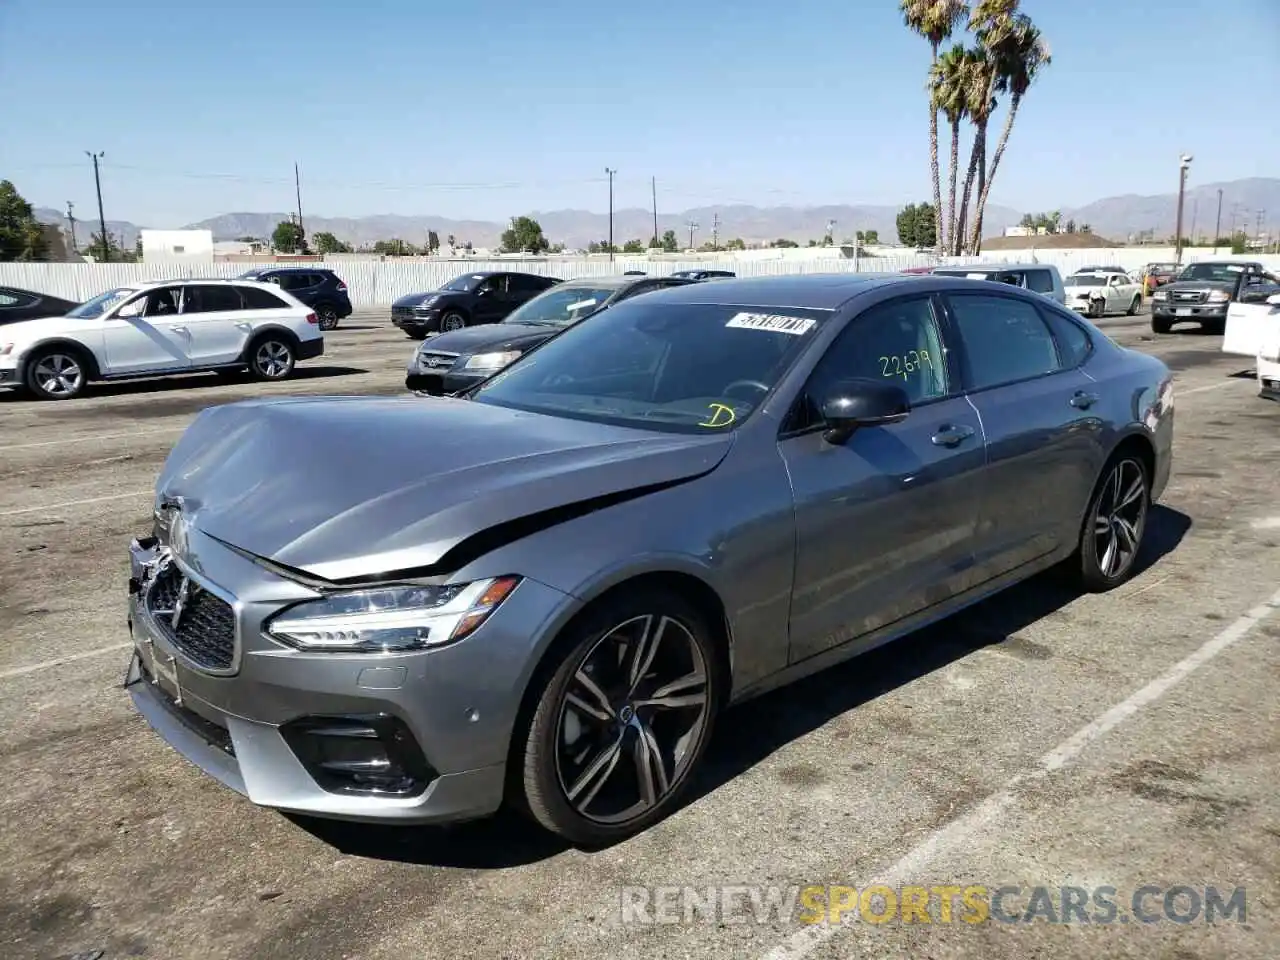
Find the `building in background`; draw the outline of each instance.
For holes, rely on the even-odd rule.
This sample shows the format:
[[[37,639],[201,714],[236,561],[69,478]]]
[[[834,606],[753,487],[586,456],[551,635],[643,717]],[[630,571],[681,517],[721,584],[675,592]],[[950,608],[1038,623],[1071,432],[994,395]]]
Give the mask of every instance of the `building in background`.
[[[141,233],[142,249],[142,257],[145,262],[166,261],[203,262],[212,263],[214,259],[214,245],[212,230],[164,230],[142,229]]]

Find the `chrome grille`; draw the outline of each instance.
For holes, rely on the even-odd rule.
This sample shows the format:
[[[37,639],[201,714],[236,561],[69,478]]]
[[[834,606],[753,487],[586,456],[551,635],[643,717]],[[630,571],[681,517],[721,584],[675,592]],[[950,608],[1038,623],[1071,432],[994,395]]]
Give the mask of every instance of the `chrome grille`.
[[[419,354],[419,364],[422,369],[435,370],[442,370],[452,367],[461,354],[436,351],[424,351]]]
[[[166,638],[198,666],[212,670],[225,670],[233,666],[235,650],[235,613],[231,605],[187,577],[171,559],[164,561],[157,571],[147,593],[147,609],[156,625]]]
[[[411,307],[399,306],[392,307],[392,318],[408,318],[412,317],[414,312]]]
[[[1180,303],[1202,303],[1207,301],[1207,293],[1202,291],[1175,291],[1171,294],[1173,300]]]

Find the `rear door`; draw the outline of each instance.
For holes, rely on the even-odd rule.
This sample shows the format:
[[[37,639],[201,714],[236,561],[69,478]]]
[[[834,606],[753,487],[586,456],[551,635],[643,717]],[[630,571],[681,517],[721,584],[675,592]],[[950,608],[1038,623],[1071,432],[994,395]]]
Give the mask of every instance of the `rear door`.
[[[198,367],[222,365],[236,362],[243,353],[253,329],[251,318],[245,310],[241,290],[229,283],[186,286],[181,313],[189,338],[189,354],[192,365]]]
[[[978,522],[986,457],[980,420],[962,392],[935,301],[926,293],[878,303],[853,319],[820,360],[778,445],[792,482],[797,537],[791,620],[791,660],[795,662],[844,644],[964,592],[974,581],[973,541]],[[824,440],[818,403],[832,383],[851,378],[888,379],[904,387],[912,403],[909,415],[901,423],[858,429],[846,443],[834,445]]]
[[[1099,385],[1080,368],[1090,351],[1090,339],[1081,326],[1050,305],[1040,306],[1022,297],[993,293],[951,292],[944,296],[953,329],[958,333],[966,394],[981,418],[986,440],[988,468],[983,488],[979,528],[975,540],[978,564],[984,578],[994,577],[1077,541],[1078,525],[1102,464],[1101,423],[1095,412],[1100,402]]]

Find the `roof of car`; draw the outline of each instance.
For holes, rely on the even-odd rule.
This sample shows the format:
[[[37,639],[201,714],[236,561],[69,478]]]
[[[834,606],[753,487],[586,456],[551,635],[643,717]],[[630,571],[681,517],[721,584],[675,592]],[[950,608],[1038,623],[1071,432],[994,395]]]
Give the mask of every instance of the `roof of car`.
[[[155,287],[181,286],[197,284],[201,285],[234,284],[251,284],[272,289],[277,289],[272,285],[264,284],[248,276],[242,276],[233,277],[200,277],[162,278],[133,283],[122,284],[118,289],[131,289],[139,291]]]
[[[557,289],[565,287],[571,288],[582,287],[611,288],[619,288],[640,283],[651,282],[657,279],[664,279],[640,275],[607,275],[596,277],[582,277],[571,279],[557,285]]]
[[[835,310],[858,294],[880,287],[898,284],[905,286],[920,284],[921,278],[906,277],[893,273],[869,274],[845,273],[828,273],[747,278],[726,278],[713,283],[686,283],[645,295],[646,300],[650,297],[659,297],[666,302],[717,304],[735,304],[760,307],[796,307]]]
[[[254,268],[239,276],[246,278],[256,274],[271,273],[308,272],[333,273],[333,269],[322,266],[275,266]]]
[[[935,268],[934,273],[960,274],[1009,271],[1035,269],[1050,269],[1054,265],[1041,263],[981,263],[966,265],[942,265]]]

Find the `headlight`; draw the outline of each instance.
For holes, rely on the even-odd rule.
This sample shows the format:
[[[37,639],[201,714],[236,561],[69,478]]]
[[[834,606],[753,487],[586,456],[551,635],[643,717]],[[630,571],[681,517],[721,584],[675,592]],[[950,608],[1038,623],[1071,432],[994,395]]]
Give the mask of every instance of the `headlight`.
[[[425,298],[416,306],[421,307],[428,307],[433,305],[439,301],[440,297],[433,295]]]
[[[266,631],[272,637],[302,650],[376,653],[425,649],[456,641],[475,631],[518,585],[520,577],[506,576],[461,584],[442,586],[403,585],[334,594],[290,607],[266,623]]]
[[[1223,291],[1216,290],[1209,293],[1207,299],[1208,302],[1227,302],[1230,298],[1229,294]]]
[[[1164,291],[1156,291],[1151,294],[1151,300],[1164,300],[1168,299],[1168,293]]]
[[[502,369],[520,357],[521,351],[516,350],[510,351],[485,353],[472,356],[465,362],[464,369],[477,372],[494,371]]]

